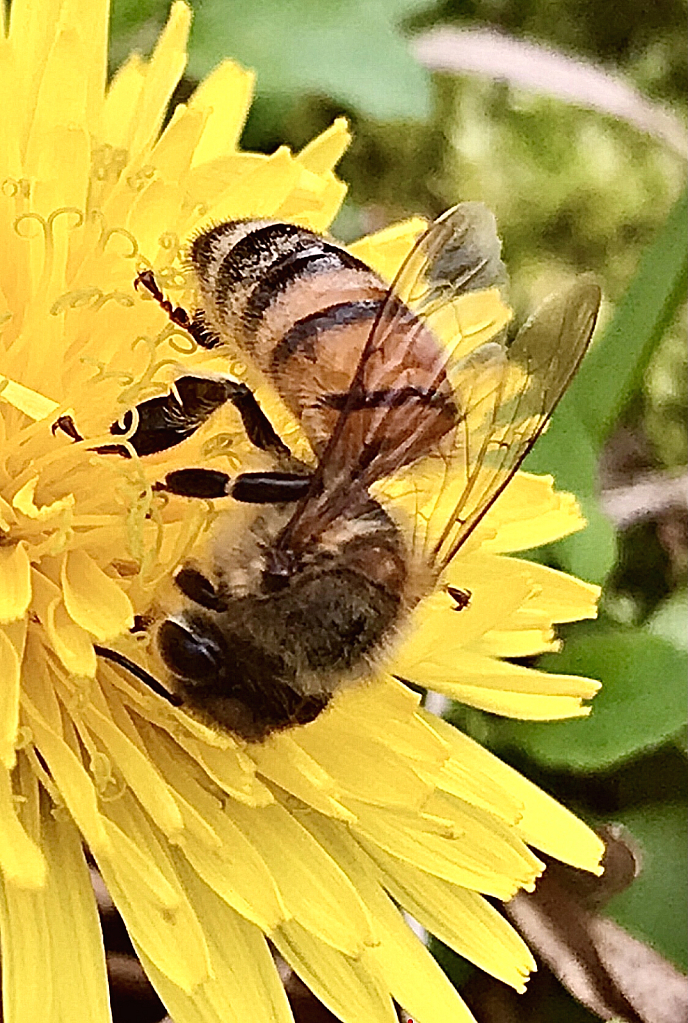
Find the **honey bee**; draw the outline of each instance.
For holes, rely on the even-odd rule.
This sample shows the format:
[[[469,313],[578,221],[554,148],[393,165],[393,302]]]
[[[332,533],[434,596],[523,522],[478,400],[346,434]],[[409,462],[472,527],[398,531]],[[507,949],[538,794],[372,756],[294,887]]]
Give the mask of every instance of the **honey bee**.
[[[260,741],[274,731],[314,721],[343,683],[365,677],[506,486],[545,427],[588,347],[601,298],[598,286],[583,279],[544,304],[509,343],[504,335],[474,348],[461,332],[438,329],[456,316],[462,296],[506,283],[493,214],[479,203],[463,203],[444,214],[419,238],[391,287],[361,261],[326,238],[291,224],[255,220],[223,223],[199,234],[190,246],[190,262],[198,282],[202,309],[191,315],[167,301],[150,270],[136,280],[205,348],[236,341],[267,377],[301,425],[316,457],[314,466],[296,460],[245,384],[227,377],[186,375],[167,394],[137,405],[135,430],[131,413],[111,428],[143,455],[181,443],[228,400],[239,410],[249,441],[270,455],[274,469],[234,477],[213,469],[190,467],[169,473],[159,488],[191,498],[230,498],[256,507],[249,525],[238,528],[231,507],[219,515],[211,537],[209,565],[184,564],[174,579],[185,606],[156,626],[156,641],[173,693],[118,651],[98,649],[188,711],[249,741]],[[428,464],[441,465],[445,482],[433,501],[435,533],[407,530],[386,506],[378,491],[389,480]],[[459,610],[471,600],[468,591],[450,588]]]

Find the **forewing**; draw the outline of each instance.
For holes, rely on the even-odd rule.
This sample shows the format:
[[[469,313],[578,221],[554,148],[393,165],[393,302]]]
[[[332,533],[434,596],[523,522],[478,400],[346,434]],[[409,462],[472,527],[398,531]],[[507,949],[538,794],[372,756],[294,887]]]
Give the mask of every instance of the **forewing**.
[[[418,466],[418,481],[408,479],[415,514],[421,524],[416,531],[416,543],[426,560],[441,570],[453,557],[511,479],[545,427],[555,407],[573,377],[587,349],[594,327],[601,297],[598,285],[582,279],[565,291],[549,298],[523,326],[511,345],[486,344],[452,367],[450,374],[460,414],[449,454],[438,451]]]
[[[506,272],[500,257],[500,244],[493,215],[481,203],[464,203],[449,211],[431,225],[414,246],[389,291],[371,331],[347,392],[323,399],[329,407],[339,408],[339,417],[317,467],[310,492],[300,504],[282,536],[282,545],[297,549],[307,545],[341,514],[355,512],[358,503],[367,500],[369,488],[377,481],[429,454],[455,430],[461,416],[449,375],[450,363],[463,357],[479,343],[481,335],[462,331],[460,300],[471,292],[480,292],[506,283]],[[487,336],[504,327],[506,319],[481,325]]]

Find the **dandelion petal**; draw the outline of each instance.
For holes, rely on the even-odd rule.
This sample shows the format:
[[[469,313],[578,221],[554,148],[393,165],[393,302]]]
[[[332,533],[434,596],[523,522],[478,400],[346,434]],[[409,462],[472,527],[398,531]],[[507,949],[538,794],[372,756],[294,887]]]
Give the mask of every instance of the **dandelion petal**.
[[[84,551],[76,550],[68,553],[63,562],[62,579],[65,607],[75,623],[85,629],[102,642],[106,642],[134,626],[134,617],[131,602],[117,583],[103,572],[93,559]]]

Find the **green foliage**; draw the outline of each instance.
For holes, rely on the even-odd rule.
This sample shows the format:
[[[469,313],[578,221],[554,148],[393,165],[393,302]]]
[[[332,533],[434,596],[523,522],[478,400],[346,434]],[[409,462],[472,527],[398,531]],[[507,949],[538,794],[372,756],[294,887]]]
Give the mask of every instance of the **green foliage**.
[[[252,0],[251,4],[238,0],[190,0],[194,10],[188,75],[199,80],[228,55],[256,71],[258,96],[275,99],[280,106],[304,93],[323,94],[379,119],[426,118],[430,111],[429,75],[413,59],[397,25],[420,6],[423,0],[291,0]],[[132,33],[152,18],[158,23],[168,4],[150,0],[138,5],[130,0],[115,0],[112,25],[115,31]]]
[[[579,771],[599,771],[654,748],[676,736],[686,724],[685,683],[688,659],[671,641],[647,630],[622,630],[599,627],[587,635],[576,636],[567,642],[562,654],[541,658],[541,666],[554,672],[586,675],[603,680],[603,688],[595,698],[590,718],[542,724],[511,723],[507,728],[511,740],[542,764]]]
[[[638,271],[616,309],[614,317],[586,359],[565,400],[575,406],[582,424],[599,445],[606,437],[632,394],[637,391],[653,351],[684,300],[688,268],[688,192],[684,192],[672,209],[663,229],[652,246],[645,252]]]
[[[688,970],[688,956],[685,936],[688,929],[688,901],[686,897],[686,878],[688,874],[688,829],[686,825],[685,805],[678,803],[643,805],[615,814],[617,821],[627,827],[638,845],[641,858],[641,874],[626,891],[614,897],[605,911],[637,937],[650,942],[655,949],[668,958],[681,970]]]
[[[648,631],[654,635],[662,638],[671,643],[679,650],[684,651],[688,650],[688,593],[684,590],[676,592],[660,606],[649,620],[647,624]]]
[[[684,467],[688,461],[688,434],[686,430],[685,414],[688,403],[688,350],[685,342],[687,330],[686,310],[684,306],[658,346],[648,366],[643,389],[645,424],[648,436],[661,462],[669,467]]]
[[[589,524],[585,531],[569,538],[557,547],[556,558],[563,567],[592,581],[603,582],[617,558],[612,526],[602,512],[596,497],[598,465],[603,444],[620,413],[641,384],[643,375],[652,354],[684,298],[688,260],[688,194],[684,193],[674,206],[657,240],[644,255],[636,275],[617,306],[614,317],[593,346],[559,408],[550,428],[528,461],[528,469],[552,472],[560,485],[573,491],[579,497]]]

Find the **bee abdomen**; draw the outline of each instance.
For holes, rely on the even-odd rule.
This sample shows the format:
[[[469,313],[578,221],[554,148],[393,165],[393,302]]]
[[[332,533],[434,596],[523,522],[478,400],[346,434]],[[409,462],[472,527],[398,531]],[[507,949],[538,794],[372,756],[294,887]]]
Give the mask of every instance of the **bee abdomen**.
[[[317,341],[324,332],[356,323],[372,323],[382,310],[385,298],[368,298],[366,299],[344,301],[314,312],[296,321],[275,345],[271,360],[272,371],[277,374],[293,356],[299,353],[315,364],[317,357]]]
[[[259,221],[247,222],[240,221],[223,224],[198,237],[192,245],[191,260],[198,274],[211,316],[217,326],[232,330],[240,324],[244,342],[250,342],[251,335],[258,331],[269,307],[288,291],[293,282],[344,269],[355,270],[369,276],[370,272],[365,264],[349,253],[319,236],[297,225]]]
[[[190,256],[199,276],[209,326],[243,346],[300,421],[316,453],[320,453],[331,435],[367,341],[378,320],[382,325],[382,338],[395,338],[395,357],[377,373],[377,385],[354,410],[364,412],[386,407],[398,413],[396,420],[425,407],[432,440],[444,434],[454,423],[455,410],[449,395],[438,393],[447,389],[442,371],[438,367],[439,350],[435,338],[403,303],[390,294],[388,285],[355,256],[324,238],[297,225],[258,221],[224,223],[195,239]],[[428,446],[422,436],[408,457]],[[377,361],[386,358],[381,350]]]

